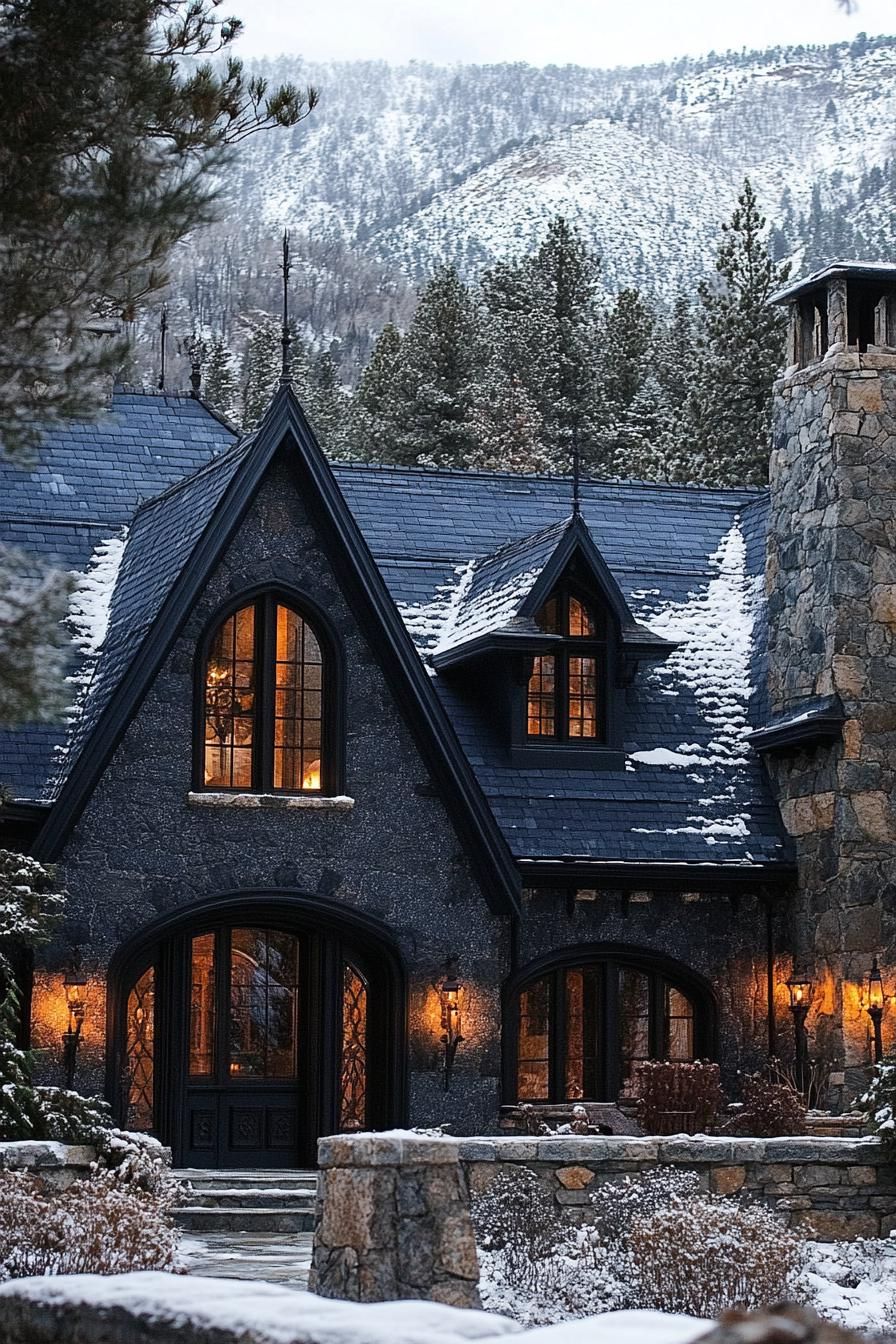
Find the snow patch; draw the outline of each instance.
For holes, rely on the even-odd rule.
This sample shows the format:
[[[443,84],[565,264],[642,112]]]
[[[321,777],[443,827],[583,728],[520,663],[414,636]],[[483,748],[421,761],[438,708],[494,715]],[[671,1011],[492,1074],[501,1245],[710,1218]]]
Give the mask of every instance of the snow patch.
[[[107,634],[112,600],[127,540],[128,528],[123,528],[118,534],[102,541],[95,548],[85,572],[73,571],[74,585],[69,602],[68,623],[73,633],[73,642],[83,656],[82,665],[67,680],[81,691],[85,690],[91,681],[98,657]]]

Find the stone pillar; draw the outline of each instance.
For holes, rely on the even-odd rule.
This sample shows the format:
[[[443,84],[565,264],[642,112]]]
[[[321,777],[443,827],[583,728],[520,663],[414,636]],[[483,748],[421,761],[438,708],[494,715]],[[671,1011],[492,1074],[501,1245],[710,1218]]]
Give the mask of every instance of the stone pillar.
[[[423,1299],[460,1307],[479,1308],[479,1274],[466,1179],[460,1165],[458,1144],[453,1140],[398,1133],[321,1138],[318,1146],[319,1186],[310,1289],[322,1296],[362,1302]]]
[[[848,345],[847,284],[843,277],[836,277],[830,281],[827,296],[828,349],[833,352],[844,351]]]
[[[767,759],[784,820],[796,848],[799,890],[793,912],[794,949],[812,972],[815,988],[808,1024],[811,1051],[829,1055],[837,1069],[846,1068],[848,1090],[863,1087],[871,1060],[869,1020],[861,1005],[861,989],[877,954],[889,992],[896,978],[896,697],[896,354],[831,354],[823,364],[790,373],[777,384],[766,578],[769,598],[769,686],[772,714],[797,713],[815,697],[839,695],[846,715],[841,741],[773,754]],[[896,1017],[892,1007],[884,1018],[884,1048],[893,1048]],[[829,313],[841,313],[840,282],[831,285]],[[843,339],[838,315],[830,326],[832,343]]]

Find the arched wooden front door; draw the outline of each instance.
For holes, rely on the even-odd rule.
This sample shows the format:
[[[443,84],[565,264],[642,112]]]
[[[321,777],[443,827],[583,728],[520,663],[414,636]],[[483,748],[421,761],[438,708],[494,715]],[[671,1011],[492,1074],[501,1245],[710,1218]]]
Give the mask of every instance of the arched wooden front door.
[[[362,950],[357,932],[336,930],[273,908],[249,908],[239,916],[230,910],[213,912],[153,942],[127,966],[121,978],[116,1020],[117,1108],[123,1125],[155,1133],[172,1146],[178,1164],[201,1167],[291,1167],[313,1163],[318,1135],[386,1126],[400,1121],[398,998],[394,969],[369,940]]]

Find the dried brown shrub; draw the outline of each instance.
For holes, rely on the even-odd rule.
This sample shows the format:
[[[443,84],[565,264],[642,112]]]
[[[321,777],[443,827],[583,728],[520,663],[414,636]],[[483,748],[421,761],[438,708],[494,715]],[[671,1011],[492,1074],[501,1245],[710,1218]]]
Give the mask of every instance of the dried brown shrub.
[[[799,1092],[787,1082],[770,1079],[760,1073],[742,1078],[743,1107],[725,1127],[727,1131],[767,1138],[806,1134],[806,1104]]]
[[[667,1204],[633,1220],[626,1239],[633,1272],[632,1295],[640,1307],[710,1318],[732,1308],[755,1310],[787,1298],[793,1300],[804,1259],[803,1243],[766,1206],[705,1195],[688,1198],[672,1197]]]
[[[638,1122],[646,1134],[691,1133],[704,1132],[712,1124],[725,1101],[721,1087],[719,1066],[713,1062],[699,1060],[693,1062],[649,1061],[638,1068],[636,1081]]]
[[[0,1279],[61,1274],[114,1274],[137,1270],[172,1270],[179,1236],[171,1223],[169,1198],[133,1186],[120,1183],[108,1174],[77,1182],[64,1191],[55,1190],[31,1175],[4,1172],[0,1174]]]

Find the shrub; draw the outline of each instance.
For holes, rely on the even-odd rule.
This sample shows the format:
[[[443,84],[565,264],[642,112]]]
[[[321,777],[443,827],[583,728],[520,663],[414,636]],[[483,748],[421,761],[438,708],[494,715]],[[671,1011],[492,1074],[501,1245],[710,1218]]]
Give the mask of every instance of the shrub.
[[[0,1279],[59,1274],[116,1274],[136,1270],[172,1270],[179,1235],[171,1224],[169,1199],[129,1184],[123,1185],[108,1174],[77,1182],[64,1191],[55,1190],[31,1175],[4,1172],[0,1174]]]
[[[687,1063],[666,1061],[650,1061],[638,1067],[636,1081],[638,1121],[645,1133],[664,1134],[685,1131],[692,1133],[703,1132],[712,1124],[724,1102],[718,1065],[707,1061]]]
[[[804,1246],[767,1207],[705,1192],[697,1173],[659,1167],[637,1176],[601,1184],[590,1198],[591,1223],[576,1229],[564,1228],[551,1198],[531,1171],[502,1173],[473,1205],[480,1250],[481,1290],[485,1307],[512,1315],[526,1324],[539,1324],[621,1308],[648,1308],[706,1316],[734,1307],[754,1308],[799,1295]]]
[[[804,1261],[803,1245],[766,1206],[705,1194],[688,1197],[672,1196],[664,1206],[634,1217],[627,1235],[632,1299],[639,1307],[712,1319],[732,1307],[753,1310],[793,1296]]]
[[[766,1138],[804,1134],[806,1130],[806,1106],[801,1094],[786,1081],[773,1081],[761,1074],[744,1076],[742,1087],[744,1108],[725,1126],[725,1130]]]
[[[896,1151],[896,1060],[887,1059],[876,1064],[869,1088],[858,1100],[857,1105],[863,1112],[866,1124],[887,1146],[891,1153]]]

